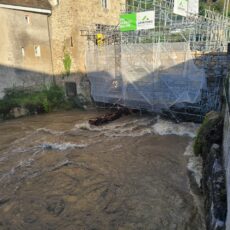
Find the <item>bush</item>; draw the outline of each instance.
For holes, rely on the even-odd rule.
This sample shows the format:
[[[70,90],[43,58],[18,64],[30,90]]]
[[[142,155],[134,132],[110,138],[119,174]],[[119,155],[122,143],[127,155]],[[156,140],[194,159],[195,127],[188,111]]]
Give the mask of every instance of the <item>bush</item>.
[[[31,89],[19,89],[15,88],[9,89],[5,92],[5,96],[4,97],[0,102],[0,116],[4,119],[9,117],[10,115],[11,110],[16,107],[22,107],[26,108],[29,112],[29,114],[35,114],[49,112],[56,109],[63,108],[64,103],[68,103],[65,98],[65,94],[63,88],[55,84],[50,85],[52,86],[47,87],[43,87],[43,88],[39,90]]]
[[[195,140],[194,147],[194,152],[196,156],[200,156],[204,159],[208,153],[213,143],[221,145],[223,132],[223,118],[220,113],[214,112],[212,111],[207,114],[199,130]]]
[[[199,9],[199,14],[204,16],[205,15],[205,11],[206,5],[204,2],[200,2]]]
[[[57,108],[65,102],[65,94],[63,88],[57,85],[52,85],[48,88],[44,89],[44,91],[43,92],[46,98],[47,99],[42,102],[44,102],[44,106],[48,108],[49,106],[49,109],[53,109]]]
[[[10,112],[12,109],[13,108],[18,106],[18,104],[13,100],[6,100],[2,99],[4,100],[0,100],[0,117],[3,119],[5,119],[10,116]]]

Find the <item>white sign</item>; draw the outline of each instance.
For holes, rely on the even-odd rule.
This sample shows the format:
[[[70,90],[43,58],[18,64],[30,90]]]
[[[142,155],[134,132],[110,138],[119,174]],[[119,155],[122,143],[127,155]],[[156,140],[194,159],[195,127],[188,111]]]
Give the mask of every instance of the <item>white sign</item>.
[[[188,6],[188,0],[174,0],[174,13],[185,17],[187,16]]]
[[[199,14],[199,0],[174,0],[174,13],[182,16],[186,17],[191,14],[193,15],[195,14]]]
[[[188,13],[190,14],[194,14],[192,15],[196,14],[199,14],[199,0],[189,0],[188,5]]]
[[[137,15],[137,19],[136,17],[137,23],[136,21],[137,25],[137,30],[147,29],[151,29],[155,28],[155,11],[147,11],[145,12],[138,12]]]

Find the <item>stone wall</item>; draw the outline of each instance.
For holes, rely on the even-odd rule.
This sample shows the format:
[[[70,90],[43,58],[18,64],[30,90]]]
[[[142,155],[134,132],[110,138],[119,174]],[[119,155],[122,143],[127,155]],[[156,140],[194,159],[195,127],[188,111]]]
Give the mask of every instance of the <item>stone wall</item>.
[[[226,179],[227,199],[227,206],[228,208],[227,213],[226,230],[230,230],[230,105],[230,99],[229,94],[230,96],[229,77],[229,70],[230,64],[229,66],[230,60],[230,55],[228,55],[226,61],[224,62],[225,68],[223,68],[224,73],[228,72],[227,73],[227,80],[228,84],[225,83],[224,92],[225,105],[224,122],[223,142],[223,147],[224,163]]]
[[[201,186],[204,197],[205,219],[208,230],[224,230],[226,217],[226,197],[225,180],[225,176],[223,164],[223,152],[221,146],[223,135],[223,117],[221,113],[211,112],[207,114],[203,123],[199,129],[194,145],[194,151],[195,155],[202,157],[202,175]]]
[[[3,96],[3,92],[4,88],[21,85],[26,86],[39,83],[43,84],[52,73],[51,55],[49,34],[48,27],[47,15],[21,11],[0,8],[0,22],[1,20],[0,29],[1,33],[0,40],[1,47],[0,52],[0,97]],[[41,56],[39,57],[35,56],[35,46],[40,46]],[[29,23],[25,18],[29,16]]]
[[[230,120],[229,105],[230,104],[226,103],[225,113],[224,128],[223,146],[224,156],[224,163],[226,175],[226,179],[227,195],[227,204],[228,208],[227,215],[226,230],[230,230]],[[227,102],[229,101],[229,97],[227,97],[227,94],[225,94],[225,98]],[[226,93],[228,92],[224,92]],[[230,90],[229,91],[230,93]]]

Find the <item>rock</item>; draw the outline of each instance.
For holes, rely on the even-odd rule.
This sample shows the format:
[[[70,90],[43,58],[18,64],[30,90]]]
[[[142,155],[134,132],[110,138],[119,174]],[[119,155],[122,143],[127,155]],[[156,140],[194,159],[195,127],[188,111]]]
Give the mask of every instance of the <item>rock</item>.
[[[212,175],[212,186],[211,191],[212,189],[213,202],[212,213],[213,211],[214,220],[211,221],[216,224],[213,225],[215,226],[219,226],[219,224],[217,224],[221,222],[224,223],[226,218],[227,205],[226,207],[227,201],[225,186],[225,177],[224,168],[222,167],[222,163],[220,159],[216,159],[213,166]]]
[[[32,215],[27,215],[29,216],[24,217],[23,221],[26,223],[27,223],[31,224],[36,222],[37,220],[36,216]]]
[[[206,218],[207,228],[210,230],[224,230],[224,225],[226,218],[227,207],[226,204],[227,202],[225,182],[225,175],[224,168],[222,164],[222,160],[221,149],[220,145],[214,144],[211,147],[210,151],[203,163],[203,177],[202,184],[203,192],[205,196],[205,206]]]
[[[205,199],[205,212],[207,229],[212,230],[225,230],[225,225],[227,209],[227,199],[225,181],[225,173],[223,165],[223,153],[222,149],[223,129],[223,117],[219,113],[215,112],[210,112],[206,117],[199,131],[195,141],[194,150],[195,154],[201,156],[203,161],[202,180],[202,189]]]
[[[6,203],[10,201],[10,198],[0,198],[0,206],[5,204]]]
[[[216,152],[216,153],[220,151],[220,145],[216,144],[213,144],[211,148],[211,152]]]
[[[26,108],[20,107],[16,107],[12,109],[11,113],[14,118],[17,118],[25,116],[29,114],[29,112]]]
[[[55,199],[48,201],[47,204],[47,211],[56,216],[58,216],[64,211],[65,207],[65,205],[64,200],[60,199],[61,200]]]

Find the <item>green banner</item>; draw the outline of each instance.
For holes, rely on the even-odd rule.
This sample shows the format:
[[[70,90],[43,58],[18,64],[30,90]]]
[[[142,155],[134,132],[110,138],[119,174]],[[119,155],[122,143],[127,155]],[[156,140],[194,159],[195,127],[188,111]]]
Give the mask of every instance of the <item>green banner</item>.
[[[122,32],[131,31],[135,31],[137,29],[136,18],[136,13],[132,13],[128,14],[121,14],[120,17],[120,31]]]

